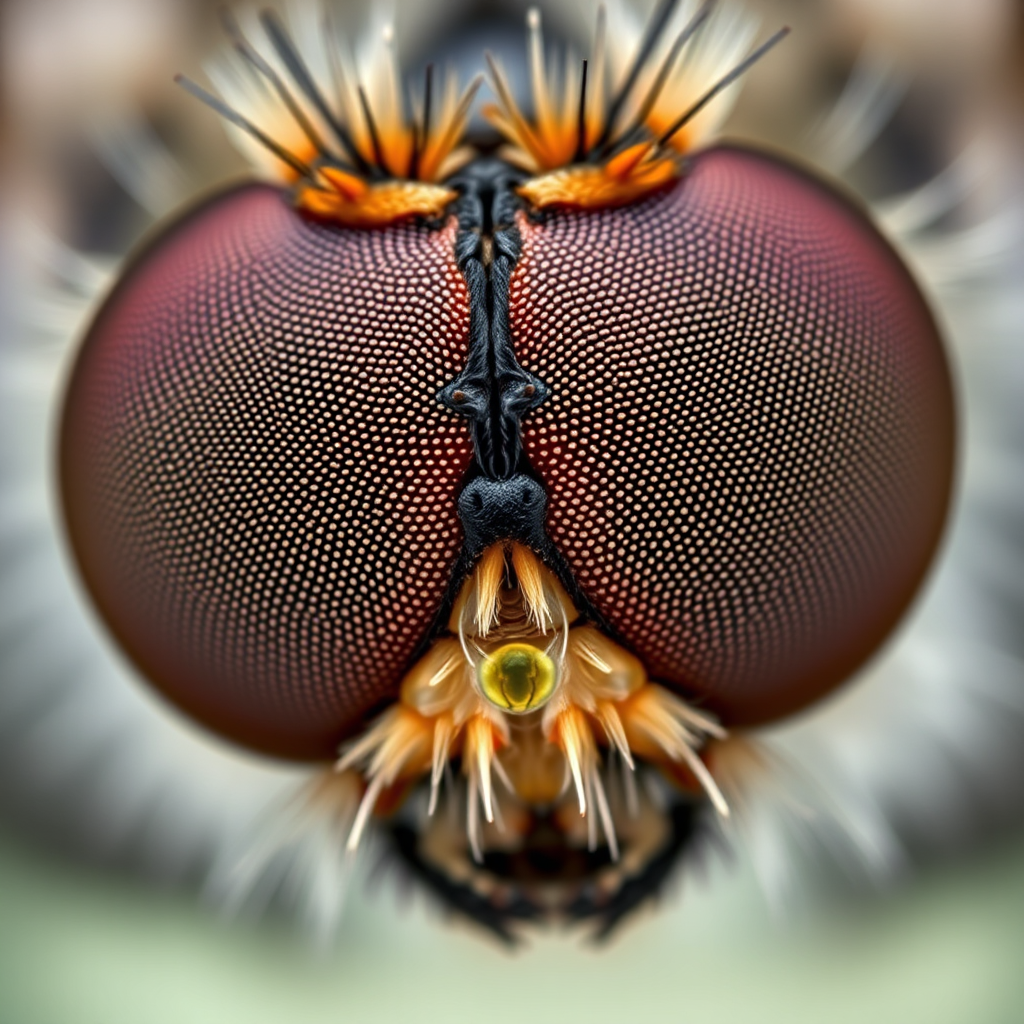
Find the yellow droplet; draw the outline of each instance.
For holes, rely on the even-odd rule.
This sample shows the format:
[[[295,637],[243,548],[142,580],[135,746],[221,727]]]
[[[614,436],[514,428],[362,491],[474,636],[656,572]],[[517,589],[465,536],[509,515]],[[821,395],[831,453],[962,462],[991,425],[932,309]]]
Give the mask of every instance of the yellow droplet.
[[[502,709],[515,713],[524,713],[535,710],[544,704],[554,692],[557,679],[555,664],[543,651],[529,644],[512,643],[503,646],[485,657],[478,667],[478,678],[481,690],[486,698]]]

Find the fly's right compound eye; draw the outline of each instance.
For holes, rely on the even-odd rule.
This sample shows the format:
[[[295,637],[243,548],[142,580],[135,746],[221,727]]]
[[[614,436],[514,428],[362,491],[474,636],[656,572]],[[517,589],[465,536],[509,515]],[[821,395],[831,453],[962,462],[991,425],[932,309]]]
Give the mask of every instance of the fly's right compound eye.
[[[510,318],[520,360],[551,387],[553,398],[533,415],[523,436],[527,455],[548,486],[549,532],[593,605],[656,677],[732,726],[751,726],[793,713],[841,684],[887,637],[920,586],[941,536],[949,500],[955,442],[953,396],[943,346],[928,306],[896,254],[862,212],[828,185],[767,155],[735,147],[716,147],[695,155],[678,186],[623,210],[553,210],[541,225],[523,224],[523,251],[510,287]]]

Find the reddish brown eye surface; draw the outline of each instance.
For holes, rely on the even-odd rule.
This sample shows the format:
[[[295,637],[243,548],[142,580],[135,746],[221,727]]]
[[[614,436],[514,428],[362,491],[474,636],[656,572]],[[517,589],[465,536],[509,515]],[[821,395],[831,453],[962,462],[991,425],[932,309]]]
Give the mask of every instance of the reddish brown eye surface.
[[[627,208],[520,219],[524,245],[512,277],[509,312],[515,355],[552,393],[523,423],[524,452],[548,491],[548,530],[585,595],[656,678],[737,725],[779,718],[837,686],[883,640],[910,600],[934,552],[949,501],[954,419],[948,375],[934,323],[907,271],[862,213],[817,181],[767,156],[721,147],[694,158],[686,178],[669,190]],[[87,583],[115,634],[150,680],[199,721],[251,747],[297,758],[329,758],[372,709],[397,697],[400,681],[442,601],[463,538],[455,503],[473,452],[464,422],[441,407],[436,394],[465,364],[470,317],[466,283],[455,262],[456,227],[397,226],[375,231],[319,226],[297,216],[277,190],[251,185],[218,198],[171,229],[125,275],[86,339],[68,393],[62,437],[62,476],[69,531]]]
[[[166,695],[207,725],[247,745],[291,757],[327,758],[366,711],[395,694],[399,678],[437,607],[462,535],[453,502],[472,451],[462,423],[439,406],[434,395],[464,362],[468,314],[465,284],[454,262],[454,226],[439,231],[410,225],[369,232],[321,227],[300,219],[279,190],[252,185],[227,194],[187,217],[136,261],[104,308],[84,344],[68,392],[62,431],[61,472],[69,533],[86,580],[108,623],[142,670]]]
[[[954,443],[951,387],[935,324],[907,271],[868,220],[845,199],[790,166],[752,152],[721,147],[694,158],[689,175],[673,190],[623,210],[552,214],[540,225],[523,224],[524,246],[510,289],[511,323],[519,361],[551,386],[553,398],[524,424],[525,449],[549,488],[549,529],[587,594],[645,663],[650,674],[697,698],[730,725],[757,723],[791,712],[840,683],[886,636],[916,590],[937,544],[948,503]]]

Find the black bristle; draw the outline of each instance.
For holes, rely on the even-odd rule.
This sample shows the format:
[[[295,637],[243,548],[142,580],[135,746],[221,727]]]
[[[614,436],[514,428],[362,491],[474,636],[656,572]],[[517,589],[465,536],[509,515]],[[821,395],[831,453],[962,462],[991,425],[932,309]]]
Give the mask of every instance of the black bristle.
[[[361,84],[358,88],[358,95],[373,147],[376,164],[382,170],[385,166],[384,155],[376,124],[368,98]]]
[[[432,101],[433,73],[434,69],[433,64],[427,64],[425,71],[423,110],[422,119],[418,128],[414,125],[413,137],[414,144],[410,167],[410,178],[415,179],[419,178],[420,160],[425,152],[429,136]]]
[[[311,167],[266,134],[240,114],[217,97],[183,75],[177,75],[174,80],[188,92],[233,124],[254,138],[270,152],[295,170],[303,177],[312,178],[314,173]]]
[[[299,87],[332,130],[351,161],[360,172],[368,175],[375,171],[359,151],[348,131],[331,110],[275,11],[268,10],[261,13],[261,21],[276,52]]]
[[[665,146],[674,135],[705,107],[711,100],[746,72],[790,32],[789,27],[783,27],[731,71],[720,79],[669,128],[658,140],[658,146]]]
[[[600,137],[595,145],[598,149],[606,146],[614,129],[614,125],[642,70],[666,29],[678,4],[678,0],[662,0],[652,16],[643,40],[631,67],[623,83],[610,104],[605,125]]]
[[[588,62],[585,58],[582,62],[577,127],[577,145],[573,161],[578,162],[582,160],[585,154],[586,146],[586,111]]]
[[[246,63],[267,80],[317,152],[323,156],[334,157],[327,148],[323,139],[278,73],[247,40],[234,17],[226,9],[221,12],[222,23],[236,50]]]
[[[664,60],[633,121],[614,142],[610,141],[606,147],[608,151],[613,151],[624,147],[632,142],[641,129],[658,99],[683,48],[706,23],[708,18],[716,4],[716,0],[706,0],[696,14],[677,36]]]

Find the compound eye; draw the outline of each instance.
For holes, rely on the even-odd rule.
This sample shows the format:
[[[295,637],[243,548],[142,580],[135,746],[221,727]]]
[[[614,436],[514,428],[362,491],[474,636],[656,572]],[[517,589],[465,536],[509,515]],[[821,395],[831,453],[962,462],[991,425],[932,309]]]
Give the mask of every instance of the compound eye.
[[[751,725],[785,716],[827,693],[850,675],[884,640],[911,600],[934,554],[948,507],[954,450],[953,407],[948,369],[934,321],[911,276],[869,220],[840,193],[782,161],[735,147],[699,149],[727,109],[720,93],[785,35],[784,29],[737,63],[749,41],[709,29],[711,4],[702,5],[688,23],[670,28],[675,5],[659,4],[636,56],[607,93],[603,74],[580,69],[578,97],[551,94],[537,15],[530,18],[534,115],[529,119],[516,103],[499,67],[491,66],[498,103],[487,112],[509,143],[505,155],[529,174],[517,191],[527,207],[544,215],[519,218],[523,246],[510,288],[510,327],[523,368],[548,384],[553,397],[525,423],[524,450],[548,487],[550,532],[600,619],[642,660],[648,672],[732,725]],[[605,27],[599,19],[592,59],[596,68],[605,64]],[[573,81],[567,65],[558,81]]]
[[[414,104],[406,104],[388,51],[366,90],[342,74],[328,99],[274,13],[263,14],[267,55],[256,50],[227,16],[242,80],[263,82],[237,110],[185,78],[181,84],[222,114],[270,163],[286,188],[250,186],[233,189],[174,223],[126,272],[84,341],[67,394],[61,436],[61,476],[68,531],[86,581],[111,630],[152,683],[195,718],[233,739],[266,752],[304,759],[331,758],[369,711],[397,697],[403,671],[435,613],[461,540],[453,499],[472,453],[464,429],[436,403],[437,391],[464,363],[469,315],[467,289],[455,259],[456,224],[447,211],[456,194],[444,181],[474,154],[460,143],[478,81],[459,94],[454,77],[427,78]]]
[[[61,476],[68,533],[86,581],[110,627],[144,673],[163,693],[203,723],[251,747],[296,758],[328,758],[368,711],[396,694],[403,670],[434,614],[461,540],[453,499],[472,452],[462,424],[436,402],[436,391],[464,362],[469,300],[453,256],[454,224],[440,230],[409,223],[367,231],[315,224],[296,213],[279,189],[250,185],[231,191],[185,217],[134,263],[100,313],[85,340],[67,392],[61,436]]]
[[[551,384],[552,400],[532,414],[524,442],[529,458],[548,484],[549,532],[599,611],[655,677],[717,714],[725,725],[749,725],[785,716],[838,686],[879,646],[906,609],[933,557],[949,504],[955,441],[952,390],[943,348],[932,316],[908,272],[864,214],[828,186],[767,155],[724,146],[695,155],[681,183],[635,206],[614,210],[553,212],[540,224],[523,223],[524,247],[511,287],[511,321],[523,365]]]

